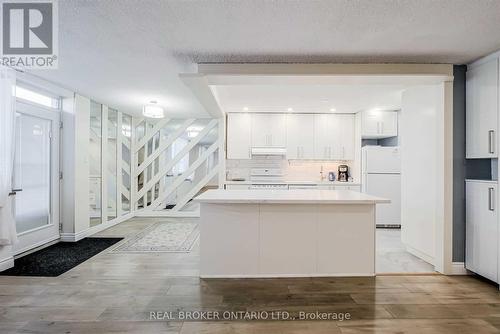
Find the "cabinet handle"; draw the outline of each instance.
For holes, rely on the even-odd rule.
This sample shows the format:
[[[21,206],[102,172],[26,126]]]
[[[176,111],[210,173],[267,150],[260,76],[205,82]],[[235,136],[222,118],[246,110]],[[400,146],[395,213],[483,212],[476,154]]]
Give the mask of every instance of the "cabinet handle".
[[[489,210],[491,211],[495,211],[494,194],[494,189],[495,188],[491,187],[489,189],[488,187],[488,192]]]
[[[494,141],[495,134],[494,136],[495,132],[494,130],[490,130],[488,131],[489,141],[489,152],[490,154],[494,154],[495,152],[495,139]]]

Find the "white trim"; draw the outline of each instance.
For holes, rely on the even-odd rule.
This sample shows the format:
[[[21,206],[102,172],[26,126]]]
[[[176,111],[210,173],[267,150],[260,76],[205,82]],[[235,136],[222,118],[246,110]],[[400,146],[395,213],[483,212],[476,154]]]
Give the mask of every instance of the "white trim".
[[[213,178],[217,175],[218,175],[219,169],[219,164],[212,169],[212,170],[208,172],[206,176],[202,179],[194,186],[192,188],[182,199],[177,201],[176,205],[170,210],[172,211],[178,211],[182,209],[204,186]]]
[[[166,200],[169,195],[183,183],[185,179],[195,171],[202,163],[206,161],[209,156],[215,152],[218,148],[218,142],[214,142],[207,150],[200,155],[196,161],[192,163],[189,167],[181,176],[177,176],[173,183],[169,185],[162,191],[160,193],[157,199],[152,202],[150,206],[155,208],[161,205],[162,201]]]
[[[0,272],[11,268],[14,267],[14,258],[15,257],[11,256],[10,257],[0,260]]]
[[[415,256],[421,259],[434,266],[435,259],[432,257],[412,247],[411,246],[405,245],[406,249],[406,251]]]
[[[485,63],[493,59],[498,58],[500,57],[500,50],[499,50],[495,52],[478,59],[475,60],[467,65],[468,70],[471,69],[472,69]]]
[[[199,143],[212,128],[219,122],[215,119],[208,123],[202,131],[194,138],[171,160],[165,165],[161,167],[160,171],[155,175],[146,183],[145,183],[140,191],[138,191],[138,195],[139,199],[142,195],[147,195],[147,193],[159,180],[173,167],[187,154],[190,152],[193,147]],[[177,136],[172,136],[171,140],[168,141],[169,145],[179,137]],[[148,163],[148,165],[152,163],[155,159],[151,159]],[[139,167],[139,168],[145,164],[146,160]],[[147,170],[147,165],[144,169]],[[146,177],[144,180],[146,181]],[[153,155],[149,156],[152,157]],[[134,176],[137,177],[138,175]]]
[[[183,211],[161,210],[153,210],[147,209],[145,210],[140,210],[135,212],[134,217],[145,218],[155,217],[176,218],[200,218],[200,210],[188,211]]]
[[[68,242],[75,242],[92,235],[102,231],[106,229],[116,225],[124,221],[135,217],[133,212],[122,216],[106,222],[76,233],[61,233],[61,241]]]
[[[316,274],[310,273],[312,274],[258,274],[254,275],[242,274],[220,275],[201,275],[200,273],[200,278],[290,278],[311,277],[375,277],[376,274],[369,275],[362,273],[351,273],[329,274]]]
[[[450,271],[449,275],[470,275],[470,273],[465,267],[465,263],[463,262],[453,262],[451,268],[451,273]]]
[[[27,246],[21,249],[16,249],[13,253],[14,256],[34,250],[35,251],[41,246],[51,243],[56,240],[60,239],[60,237],[59,232],[58,234],[50,237],[46,239],[33,244]]]
[[[170,120],[171,119],[166,118],[162,119],[155,124],[151,130],[149,130],[148,135],[146,135],[142,138],[141,138],[137,144],[137,148],[139,149],[143,146],[146,145],[149,140],[156,135],[156,133],[162,129]]]

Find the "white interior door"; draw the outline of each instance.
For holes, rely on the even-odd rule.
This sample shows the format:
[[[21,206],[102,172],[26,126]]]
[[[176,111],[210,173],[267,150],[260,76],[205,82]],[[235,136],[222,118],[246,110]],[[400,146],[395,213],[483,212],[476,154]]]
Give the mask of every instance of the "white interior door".
[[[15,156],[13,182],[14,202],[14,212],[19,243],[14,246],[14,253],[19,254],[59,238],[59,113],[18,101],[16,105],[15,142]]]

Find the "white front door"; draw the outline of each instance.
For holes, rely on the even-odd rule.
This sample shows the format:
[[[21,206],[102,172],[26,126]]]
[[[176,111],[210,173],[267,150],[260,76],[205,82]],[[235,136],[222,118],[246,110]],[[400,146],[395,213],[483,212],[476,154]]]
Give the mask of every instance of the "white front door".
[[[15,153],[13,183],[14,201],[14,211],[16,222],[16,229],[19,241],[14,247],[14,254],[19,254],[52,241],[59,238],[59,112],[50,110],[37,106],[17,101],[16,106],[15,135]]]

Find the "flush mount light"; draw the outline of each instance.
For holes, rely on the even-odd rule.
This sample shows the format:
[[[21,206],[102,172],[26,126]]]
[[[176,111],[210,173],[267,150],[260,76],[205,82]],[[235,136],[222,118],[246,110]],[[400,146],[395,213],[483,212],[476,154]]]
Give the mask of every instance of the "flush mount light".
[[[336,112],[336,109],[335,108],[331,108],[330,111],[331,112]]]
[[[287,111],[291,112],[292,110],[293,112],[293,108],[288,108]]]
[[[158,106],[156,101],[152,101],[148,104],[143,106],[143,110],[142,114],[146,117],[151,118],[163,118],[164,116],[164,110],[162,107]]]
[[[247,111],[250,109],[248,107],[244,107],[243,110],[243,111]]]

